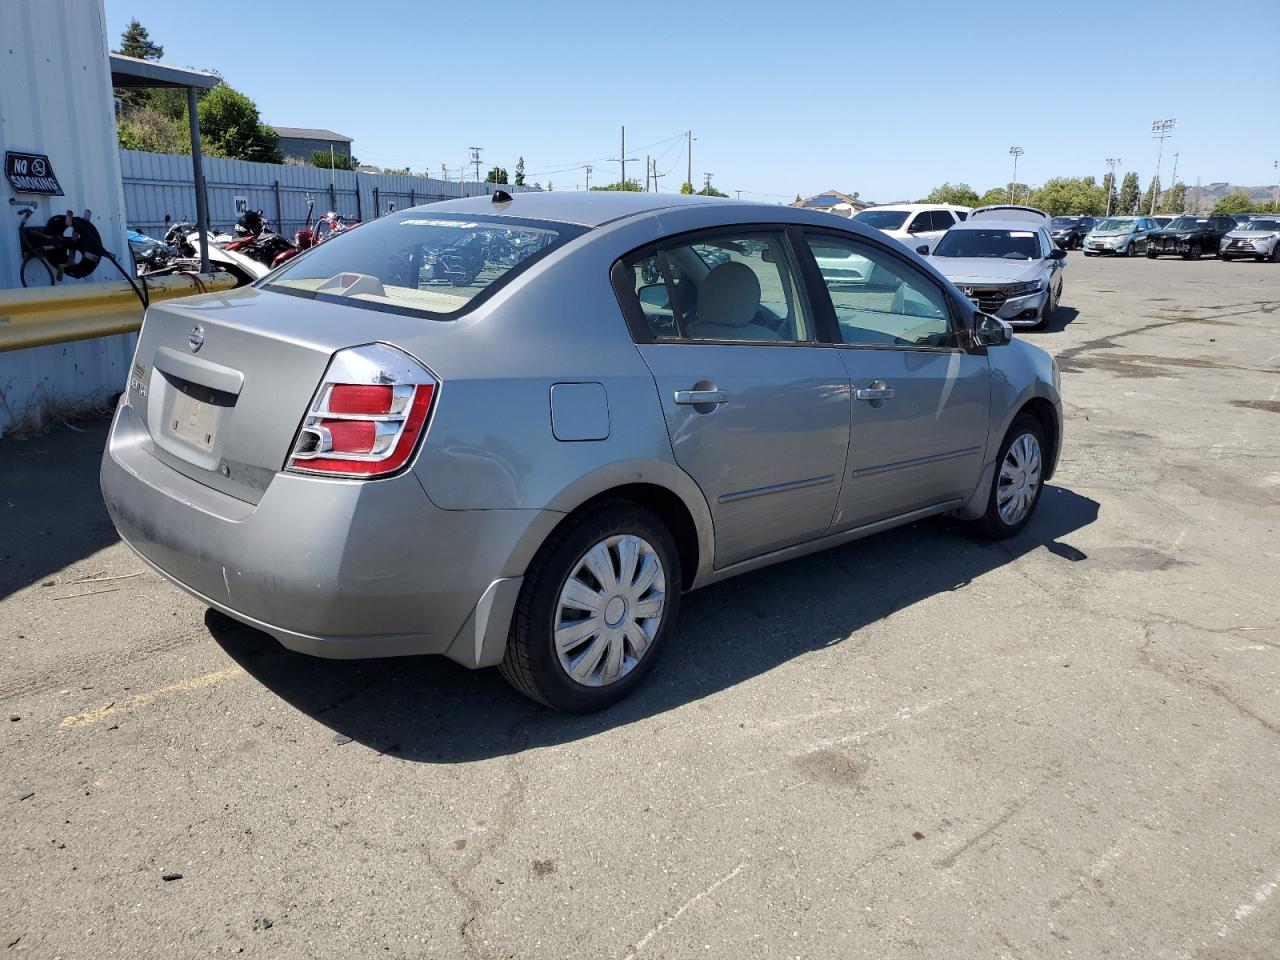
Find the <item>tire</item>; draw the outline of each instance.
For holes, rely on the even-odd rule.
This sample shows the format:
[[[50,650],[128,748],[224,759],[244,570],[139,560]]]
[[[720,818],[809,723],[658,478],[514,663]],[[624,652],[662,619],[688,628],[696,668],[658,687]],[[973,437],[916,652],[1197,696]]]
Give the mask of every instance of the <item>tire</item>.
[[[1268,261],[1268,257],[1264,255],[1255,256],[1255,261],[1260,263]]]
[[[1032,329],[1042,329],[1049,323],[1056,309],[1056,305],[1055,296],[1051,286],[1046,301],[1037,320]]]
[[[607,501],[562,525],[542,547],[528,568],[517,604],[500,673],[519,692],[555,710],[586,714],[606,708],[627,697],[643,680],[658,658],[678,618],[681,583],[680,558],[670,531],[652,513],[626,500]],[[657,599],[659,614],[650,618],[635,617],[631,605],[643,603],[650,610]],[[560,650],[556,639],[557,622],[560,630],[578,638]],[[602,600],[594,612],[575,606],[598,594]],[[624,551],[633,550],[629,577],[618,576],[628,563]],[[637,657],[635,633],[649,638]],[[570,676],[570,667],[584,668],[585,681]],[[601,570],[603,578],[614,577],[609,584],[590,571]],[[612,664],[616,676],[607,677]]]
[[[1201,258],[1202,252],[1198,245],[1192,245],[1187,252],[1183,254],[1183,259],[1188,260],[1198,260]]]
[[[1042,492],[1045,442],[1044,430],[1039,420],[1028,414],[1021,414],[1013,421],[1002,443],[984,514],[974,522],[974,529],[983,537],[994,540],[1004,539],[1015,535],[1023,529],[1034,513]],[[1034,485],[1030,498],[1018,512],[1000,508],[1002,478],[1006,479],[1005,488],[1017,483],[1020,475],[1029,480],[1022,487]],[[1016,440],[1020,443],[1028,436],[1034,439],[1034,481],[1030,481],[1030,473],[1019,469],[1014,462],[1024,458],[1026,448],[1020,445],[1010,461],[1011,452]],[[1005,477],[1006,467],[1011,467],[1012,481]],[[1016,488],[1013,497],[1019,497]]]
[[[1092,257],[1096,256],[1096,253],[1085,251],[1084,254],[1085,257]]]
[[[1278,241],[1273,248],[1270,255],[1270,261],[1280,263],[1280,241]]]
[[[1225,262],[1231,262],[1234,258],[1228,255],[1223,254],[1219,257]]]
[[[1149,259],[1157,259],[1158,254],[1155,250],[1147,249],[1145,256]]]
[[[1136,257],[1137,252],[1137,245],[1135,241],[1131,241],[1124,255],[1128,258]]]

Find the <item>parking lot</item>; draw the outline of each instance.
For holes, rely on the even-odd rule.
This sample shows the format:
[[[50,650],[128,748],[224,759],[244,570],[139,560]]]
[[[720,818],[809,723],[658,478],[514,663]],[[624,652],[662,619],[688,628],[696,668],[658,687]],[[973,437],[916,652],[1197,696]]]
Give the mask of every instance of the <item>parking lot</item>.
[[[619,958],[661,957],[948,958],[1263,958],[1280,952],[1280,534],[1280,268],[1270,264],[1096,259],[1071,254],[1061,307],[1048,331],[1022,333],[1060,358],[1067,419],[1062,464],[1027,531],[998,545],[974,540],[952,521],[931,521],[710,587],[687,597],[679,635],[645,686],[617,709],[584,718],[548,713],[507,688],[494,671],[471,673],[443,659],[337,662],[307,659],[205,608],[158,577],[117,540],[96,488],[106,422],[77,423],[40,438],[0,442],[0,600],[5,788],[0,817],[0,942],[11,956]]]

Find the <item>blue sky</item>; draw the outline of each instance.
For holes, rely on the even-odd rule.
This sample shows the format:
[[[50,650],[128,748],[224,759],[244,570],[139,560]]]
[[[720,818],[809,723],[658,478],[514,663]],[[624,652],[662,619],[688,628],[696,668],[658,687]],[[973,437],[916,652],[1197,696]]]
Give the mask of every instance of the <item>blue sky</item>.
[[[664,187],[679,188],[686,166],[681,131],[694,129],[694,182],[709,170],[720,190],[766,201],[838,187],[874,200],[915,199],[943,180],[968,182],[980,192],[1010,178],[1009,146],[1020,145],[1019,180],[1035,184],[1055,175],[1105,174],[1105,157],[1119,157],[1147,183],[1157,161],[1150,121],[1176,117],[1179,125],[1165,147],[1164,182],[1178,151],[1178,178],[1255,185],[1280,181],[1280,116],[1273,56],[1248,54],[1234,67],[1226,50],[1272,49],[1280,35],[1280,0],[1237,0],[1227,7],[1202,2],[845,2],[522,3],[444,4],[395,0],[220,1],[216,6],[105,0],[112,46],[131,17],[139,17],[171,63],[214,69],[257,102],[267,123],[328,128],[354,137],[354,153],[365,163],[457,172],[472,145],[482,146],[482,170],[524,156],[530,180],[569,190],[583,183],[582,163],[593,162],[592,182],[617,179],[620,124],[627,126],[629,175],[642,178],[645,153],[659,154]]]

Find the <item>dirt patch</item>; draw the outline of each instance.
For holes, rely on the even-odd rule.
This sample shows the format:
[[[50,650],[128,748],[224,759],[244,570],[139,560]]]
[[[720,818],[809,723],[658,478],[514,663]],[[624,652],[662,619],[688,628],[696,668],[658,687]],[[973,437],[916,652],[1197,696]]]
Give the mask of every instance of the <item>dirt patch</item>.
[[[832,749],[824,748],[793,758],[792,763],[810,782],[842,787],[857,787],[861,784],[863,773],[861,766],[850,756]]]
[[[1240,400],[1231,400],[1230,403],[1234,406],[1249,409],[1256,409],[1276,413],[1280,413],[1280,401]]]

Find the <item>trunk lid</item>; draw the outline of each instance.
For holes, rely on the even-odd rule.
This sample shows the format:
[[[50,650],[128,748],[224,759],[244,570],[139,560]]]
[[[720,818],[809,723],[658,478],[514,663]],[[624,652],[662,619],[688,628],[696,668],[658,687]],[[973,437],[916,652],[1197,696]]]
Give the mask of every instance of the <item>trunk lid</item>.
[[[286,461],[299,428],[335,351],[377,340],[393,343],[422,336],[424,330],[449,328],[454,324],[378,312],[247,288],[159,304],[148,309],[130,374],[129,399],[150,433],[153,455],[178,472],[231,496],[256,504]]]

